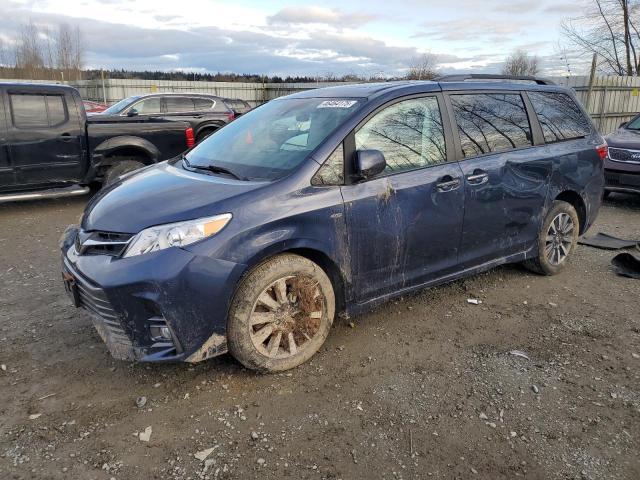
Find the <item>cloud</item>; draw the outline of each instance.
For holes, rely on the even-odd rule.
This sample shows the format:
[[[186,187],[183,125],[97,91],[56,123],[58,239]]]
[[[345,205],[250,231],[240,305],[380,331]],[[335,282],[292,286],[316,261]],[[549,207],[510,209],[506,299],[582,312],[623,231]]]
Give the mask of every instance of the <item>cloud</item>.
[[[321,24],[339,27],[353,27],[368,23],[376,19],[376,16],[368,13],[347,13],[337,10],[314,6],[307,7],[286,7],[275,14],[271,16],[267,17],[267,23],[271,25]]]

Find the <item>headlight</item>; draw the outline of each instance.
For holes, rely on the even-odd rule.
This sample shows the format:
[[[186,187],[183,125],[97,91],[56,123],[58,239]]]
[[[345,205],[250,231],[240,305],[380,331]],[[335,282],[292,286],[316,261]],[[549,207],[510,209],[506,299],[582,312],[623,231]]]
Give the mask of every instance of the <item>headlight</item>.
[[[232,214],[228,213],[211,217],[176,223],[161,225],[148,228],[137,234],[131,241],[122,257],[130,257],[168,248],[175,246],[180,247],[185,246],[216,234],[223,229],[232,218]]]

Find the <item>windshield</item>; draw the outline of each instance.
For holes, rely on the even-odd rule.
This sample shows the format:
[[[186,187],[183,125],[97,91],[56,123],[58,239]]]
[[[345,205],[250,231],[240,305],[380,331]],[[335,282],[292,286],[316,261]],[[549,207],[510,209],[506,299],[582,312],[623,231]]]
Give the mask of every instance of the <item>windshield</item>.
[[[231,171],[239,177],[256,180],[262,179],[273,180],[284,176],[300,165],[317,146],[349,116],[357,109],[362,101],[353,99],[343,99],[312,98],[298,99],[276,99],[247,113],[218,131],[199,144],[186,155],[187,163],[192,167],[221,167]]]
[[[112,105],[101,113],[103,114],[110,115],[114,115],[119,114],[128,106],[133,102],[141,96],[131,96],[120,101]]]
[[[638,116],[627,124],[626,127],[627,129],[634,130],[640,130],[640,116]]]

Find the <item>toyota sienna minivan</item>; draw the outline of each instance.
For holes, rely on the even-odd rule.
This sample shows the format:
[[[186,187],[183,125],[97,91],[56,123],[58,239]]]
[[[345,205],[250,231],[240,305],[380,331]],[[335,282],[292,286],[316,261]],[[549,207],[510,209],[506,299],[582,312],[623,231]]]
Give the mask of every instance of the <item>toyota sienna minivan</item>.
[[[570,90],[540,79],[473,76],[444,77],[438,81],[373,83],[310,90],[270,101],[227,125],[182,156],[126,175],[91,199],[78,226],[68,229],[62,241],[63,281],[75,305],[85,309],[114,357],[125,360],[198,362],[228,351],[247,368],[266,372],[283,371],[305,362],[321,348],[337,315],[355,315],[392,298],[508,263],[520,262],[538,274],[553,275],[565,268],[579,237],[595,220],[603,194],[603,163],[608,148]]]

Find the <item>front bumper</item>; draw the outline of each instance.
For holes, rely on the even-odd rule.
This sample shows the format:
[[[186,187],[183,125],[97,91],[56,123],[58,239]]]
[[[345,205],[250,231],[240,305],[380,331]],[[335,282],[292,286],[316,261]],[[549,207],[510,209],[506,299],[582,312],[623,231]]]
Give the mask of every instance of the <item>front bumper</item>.
[[[631,160],[627,161],[616,160],[606,157],[604,164],[605,186],[605,190],[621,192],[640,192],[640,161]]]
[[[640,193],[640,172],[619,171],[606,169],[605,172],[605,190],[609,191],[622,192]]]
[[[65,286],[75,305],[89,313],[98,332],[115,358],[148,362],[186,361],[197,362],[226,352],[226,325],[228,308],[234,289],[245,267],[239,264],[198,255],[179,248],[172,248],[135,257],[123,258],[106,255],[78,255],[72,239],[68,238],[62,240],[62,273]],[[153,338],[150,328],[153,324],[169,327],[171,339]],[[69,236],[75,235],[76,231],[70,231]]]

